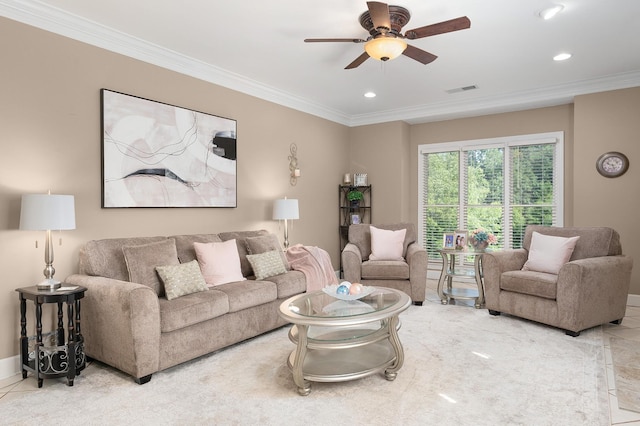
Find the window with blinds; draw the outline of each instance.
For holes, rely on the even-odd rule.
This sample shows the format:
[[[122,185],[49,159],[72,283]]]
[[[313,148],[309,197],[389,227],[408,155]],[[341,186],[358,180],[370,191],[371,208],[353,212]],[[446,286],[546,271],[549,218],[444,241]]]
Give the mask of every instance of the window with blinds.
[[[488,229],[499,238],[495,249],[521,247],[525,227],[529,224],[562,225],[563,179],[563,131],[542,134],[419,146],[419,241],[427,250],[431,259],[441,260],[438,251],[442,246],[443,234],[457,230]]]

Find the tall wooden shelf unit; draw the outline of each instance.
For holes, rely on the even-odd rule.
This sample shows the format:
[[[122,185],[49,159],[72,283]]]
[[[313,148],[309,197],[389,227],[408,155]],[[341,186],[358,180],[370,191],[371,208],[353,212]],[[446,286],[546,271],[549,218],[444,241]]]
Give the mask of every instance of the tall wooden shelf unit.
[[[353,222],[353,215],[358,215],[359,223],[372,223],[372,215],[371,211],[372,201],[372,190],[371,185],[363,186],[343,185],[339,185],[339,232],[340,254],[348,242],[348,233],[349,227]],[[360,201],[358,206],[352,205],[348,198],[348,193],[353,190],[358,190],[363,193],[364,199]],[[340,274],[342,277],[342,261],[340,255]]]

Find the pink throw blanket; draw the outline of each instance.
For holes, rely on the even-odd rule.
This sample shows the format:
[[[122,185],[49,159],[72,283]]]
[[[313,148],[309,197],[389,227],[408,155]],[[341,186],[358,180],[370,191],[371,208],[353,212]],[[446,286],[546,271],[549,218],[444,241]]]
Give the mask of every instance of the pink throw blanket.
[[[306,278],[307,288],[307,292],[320,290],[326,286],[339,283],[331,263],[330,257],[326,251],[318,247],[312,246],[303,246],[300,243],[288,248],[286,252],[286,256],[291,268],[291,269],[303,272]]]

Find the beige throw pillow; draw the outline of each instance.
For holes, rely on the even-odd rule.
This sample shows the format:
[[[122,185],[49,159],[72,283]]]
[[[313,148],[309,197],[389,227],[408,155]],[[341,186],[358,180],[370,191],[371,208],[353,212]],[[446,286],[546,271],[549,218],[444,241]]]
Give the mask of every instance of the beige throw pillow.
[[[171,300],[181,296],[208,290],[206,283],[202,275],[197,261],[195,260],[184,264],[163,266],[155,267],[164,285],[167,300]]]
[[[558,274],[563,265],[569,261],[579,238],[579,236],[567,238],[563,237],[545,235],[537,232],[533,232],[528,258],[522,269],[553,274]]]
[[[286,270],[290,270],[290,266],[285,254],[281,246],[277,236],[273,234],[263,236],[255,237],[250,237],[245,240],[246,242],[249,254],[259,254],[275,250],[279,252]]]
[[[224,242],[202,243],[194,242],[194,247],[199,265],[203,276],[207,285],[212,286],[245,280],[244,276],[242,275],[238,250],[235,238]]]
[[[145,285],[152,288],[159,296],[164,296],[164,288],[158,276],[155,268],[159,266],[179,264],[176,247],[175,240],[171,238],[169,239],[137,246],[123,246],[122,248],[129,276],[129,281]]]
[[[396,230],[396,231],[380,229],[370,225],[371,241],[371,255],[369,256],[369,260],[404,260],[403,255],[403,245],[406,233],[406,229]]]
[[[262,280],[262,279],[286,273],[286,269],[283,263],[278,249],[268,252],[252,255],[247,255],[247,258],[253,269],[257,280]]]

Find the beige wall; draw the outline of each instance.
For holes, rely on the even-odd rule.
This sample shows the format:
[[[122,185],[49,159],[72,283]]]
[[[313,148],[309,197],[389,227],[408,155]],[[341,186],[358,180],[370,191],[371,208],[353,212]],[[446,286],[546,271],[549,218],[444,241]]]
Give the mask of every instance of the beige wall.
[[[0,54],[2,58],[0,112],[2,124],[0,167],[0,268],[4,277],[0,282],[0,361],[19,353],[19,302],[15,288],[32,285],[42,279],[44,232],[18,231],[21,194],[51,192],[75,195],[77,230],[63,232],[63,246],[54,245],[56,277],[62,279],[75,271],[80,244],[90,239],[136,235],[166,235],[184,233],[200,233],[265,228],[283,236],[278,224],[270,219],[273,200],[285,196],[299,199],[301,219],[295,222],[290,235],[291,242],[324,247],[330,252],[334,266],[338,267],[338,240],[337,187],[347,167],[349,129],[344,126],[201,81],[4,19],[0,19]],[[238,207],[229,209],[101,209],[101,176],[100,91],[101,87],[238,120]],[[302,176],[293,188],[288,182],[288,157],[290,143],[296,143]],[[33,318],[30,314],[29,331],[33,333]],[[35,249],[35,239],[40,241],[39,249]]]
[[[416,216],[410,209],[410,201],[409,182],[416,179],[415,175],[410,174],[411,152],[409,148],[409,138],[410,126],[402,121],[358,127],[351,129],[349,149],[350,169],[353,173],[367,173],[369,182],[372,186],[372,222],[377,224],[396,223],[402,221],[411,221],[416,222]]]
[[[575,148],[573,152],[575,189],[573,195],[574,211],[574,223],[579,226],[591,226],[601,224],[611,226],[620,232],[624,252],[635,260],[630,293],[640,295],[640,229],[637,218],[640,207],[640,87],[581,96],[575,98]],[[618,151],[623,153],[630,159],[630,167],[626,174],[617,178],[606,178],[597,173],[595,163],[600,155],[610,151]]]
[[[64,245],[55,247],[57,278],[63,278],[76,270],[78,248],[89,239],[141,235],[158,235],[266,228],[281,235],[281,229],[269,218],[272,201],[285,195],[300,200],[301,219],[295,222],[290,241],[319,246],[329,251],[335,268],[338,264],[338,236],[337,187],[344,173],[366,172],[373,187],[373,222],[417,221],[417,146],[421,144],[556,131],[565,131],[565,224],[613,226],[621,232],[626,253],[638,258],[638,227],[631,223],[632,212],[637,211],[637,172],[640,88],[580,97],[571,105],[417,125],[397,122],[349,128],[170,71],[0,18],[0,53],[3,59],[0,106],[2,125],[0,168],[0,267],[5,277],[0,283],[0,361],[18,354],[19,311],[15,288],[31,285],[42,279],[43,257],[43,233],[17,231],[21,194],[51,191],[76,196],[77,229],[63,233]],[[238,120],[238,208],[230,209],[100,209],[100,88],[106,88]],[[593,166],[599,153],[615,149],[627,153],[632,165],[625,177],[611,180],[598,177]],[[302,175],[295,187],[288,185],[289,144],[296,143]],[[630,292],[640,294],[637,267]],[[40,248],[34,248],[34,240],[40,240]]]

